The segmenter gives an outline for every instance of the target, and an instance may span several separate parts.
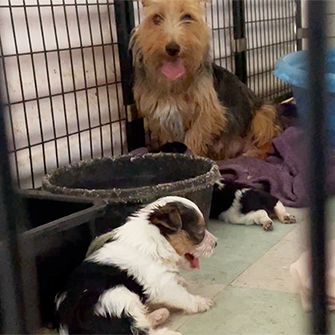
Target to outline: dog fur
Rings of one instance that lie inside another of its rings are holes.
[[[235,75],[212,63],[210,55],[210,31],[204,19],[203,0],[142,0],[145,18],[134,31],[130,45],[133,52],[135,71],[134,96],[140,115],[145,117],[152,139],[152,146],[158,147],[168,142],[183,142],[194,154],[216,159],[227,159],[243,154],[263,159],[272,148],[272,139],[281,133],[281,129],[277,116],[276,108],[262,103]]]
[[[218,219],[228,223],[250,225],[254,224],[262,226],[265,231],[273,230],[273,223],[272,218],[278,218],[281,223],[288,224],[292,224],[297,222],[294,216],[289,214],[284,206],[277,198],[266,192],[238,183],[230,181],[222,181],[215,184],[213,193],[213,197],[211,209],[211,215],[214,219]]]
[[[96,239],[89,248],[86,259],[73,273],[65,290],[57,296],[56,305],[60,326],[60,332],[64,334],[133,334],[166,335],[180,334],[164,328],[155,328],[169,317],[168,307],[180,309],[188,313],[206,312],[214,304],[210,299],[190,294],[183,285],[184,281],[179,272],[180,267],[198,268],[198,257],[211,255],[216,245],[216,238],[206,230],[204,218],[198,207],[192,201],[179,197],[164,197],[144,207],[130,217],[124,225]],[[148,307],[153,304],[166,306],[150,312]]]

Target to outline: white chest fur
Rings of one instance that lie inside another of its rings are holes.
[[[170,102],[158,104],[153,114],[154,118],[159,122],[161,128],[165,129],[166,131],[170,133],[171,138],[175,141],[183,142],[185,135],[185,130],[182,115],[182,111],[178,105]]]

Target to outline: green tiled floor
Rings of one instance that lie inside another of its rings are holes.
[[[190,291],[199,294],[213,297],[216,304],[214,308],[205,313],[190,316],[178,314],[173,315],[168,326],[179,331],[184,335],[199,334],[211,334],[215,335],[234,334],[307,334],[309,315],[302,311],[299,298],[294,292],[294,288],[289,271],[289,267],[306,247],[306,232],[305,211],[299,210],[291,210],[292,214],[296,214],[299,223],[295,225],[285,225],[275,223],[273,232],[265,232],[258,226],[241,226],[225,224],[218,222],[210,222],[209,228],[219,239],[219,243],[215,253],[210,259],[203,259],[200,271],[188,273],[184,276],[190,280]]]

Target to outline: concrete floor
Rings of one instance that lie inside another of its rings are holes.
[[[291,214],[295,214],[298,220],[297,225],[285,225],[275,222],[273,232],[264,232],[259,226],[241,226],[212,221],[209,225],[209,230],[219,238],[219,243],[215,254],[209,259],[203,259],[200,270],[185,275],[190,281],[189,291],[214,298],[216,306],[206,313],[189,316],[190,315],[174,314],[168,324],[170,328],[180,331],[183,335],[202,334],[220,335],[227,334],[309,334],[309,314],[303,311],[300,302],[299,296],[295,294],[294,287],[289,271],[289,267],[306,248],[306,210],[291,209]],[[332,314],[331,320],[335,330],[335,316]],[[332,214],[335,214],[335,201],[331,209]]]

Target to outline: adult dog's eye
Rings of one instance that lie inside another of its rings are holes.
[[[183,21],[187,23],[189,23],[194,20],[192,16],[193,15],[187,14],[186,14],[181,17],[181,21]]]
[[[163,17],[160,15],[157,14],[153,16],[152,20],[155,25],[160,25],[163,20]]]

